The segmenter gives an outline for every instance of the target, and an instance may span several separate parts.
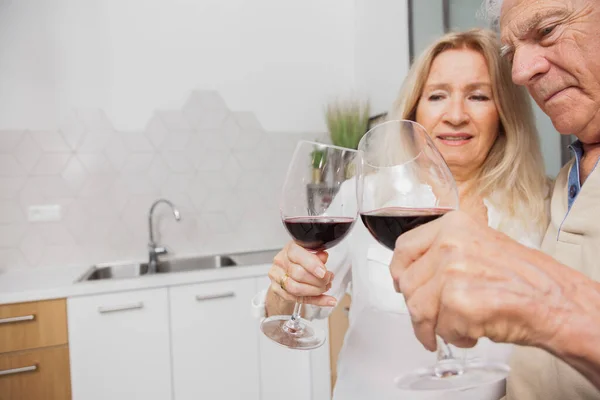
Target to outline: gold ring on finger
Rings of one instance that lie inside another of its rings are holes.
[[[289,277],[287,273],[285,273],[283,277],[281,279],[279,283],[280,283],[280,285],[281,289],[287,292],[285,285],[287,280]]]

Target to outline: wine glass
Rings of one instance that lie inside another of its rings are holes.
[[[357,194],[360,217],[374,239],[390,250],[394,250],[396,240],[401,234],[440,217],[450,210],[458,209],[459,201],[457,186],[447,165],[424,128],[413,121],[401,120],[392,120],[375,126],[364,135],[358,146],[359,156]],[[457,350],[437,337],[438,342],[437,363],[432,366],[418,369],[397,378],[396,385],[402,390],[434,390],[465,389],[495,382],[507,377],[509,369],[506,364],[481,361],[468,361],[454,356]]]
[[[336,245],[348,234],[357,218],[358,211],[356,197],[356,181],[355,176],[357,151],[351,149],[307,141],[300,141],[297,145],[289,166],[283,187],[280,209],[282,221],[289,234],[297,244],[312,252],[323,251]],[[302,302],[298,301],[295,305],[292,315],[275,315],[264,319],[261,325],[262,332],[272,340],[288,348],[306,350],[318,348],[325,342],[325,332],[301,317]]]

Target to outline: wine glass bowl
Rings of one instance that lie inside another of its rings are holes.
[[[310,217],[288,217],[284,218],[284,223],[287,230],[297,244],[306,249],[312,251],[320,251],[328,249],[336,245],[346,236],[353,224],[355,219],[350,217],[308,216]]]
[[[349,233],[357,217],[356,180],[354,176],[358,154],[356,150],[301,140],[297,145],[290,163],[281,194],[280,212],[283,225],[296,244],[312,252],[319,252],[330,248],[341,242]],[[325,332],[301,317],[302,302],[298,301],[295,305],[292,315],[276,315],[266,318],[261,324],[261,331],[273,341],[291,349],[309,350],[321,346],[325,341]]]

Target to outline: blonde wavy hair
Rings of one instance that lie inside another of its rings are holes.
[[[500,43],[495,33],[486,29],[473,29],[468,31],[448,33],[429,46],[413,64],[402,87],[388,119],[406,119],[415,121],[416,111],[419,102],[434,59],[442,52],[452,49],[471,49],[483,55],[487,63],[491,79],[493,96],[500,118],[499,134],[480,170],[477,178],[476,193],[489,201],[499,209],[528,226],[538,229],[540,233],[547,228],[547,200],[549,193],[549,180],[546,176],[532,107],[529,96],[525,89],[514,84],[511,77],[511,66],[500,54]]]

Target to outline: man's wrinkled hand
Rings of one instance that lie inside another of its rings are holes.
[[[501,233],[477,222],[462,211],[452,211],[439,219],[404,234],[398,238],[390,268],[396,290],[405,296],[416,336],[426,348],[432,351],[436,349],[436,333],[447,342],[460,347],[473,347],[480,337],[488,337],[493,341],[529,345],[542,345],[552,338],[563,322],[563,313],[554,311],[563,307],[564,288],[553,274],[535,266],[552,259],[540,252],[523,246]]]

